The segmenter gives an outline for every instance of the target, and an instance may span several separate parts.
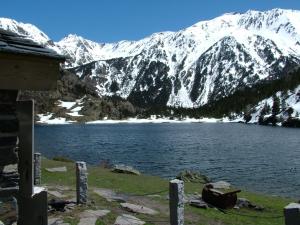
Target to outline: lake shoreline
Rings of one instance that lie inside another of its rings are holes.
[[[148,217],[143,216],[139,214],[134,215],[141,219],[152,220],[157,220],[163,216],[167,221],[168,217],[168,187],[169,180],[161,178],[157,176],[150,176],[145,174],[135,175],[120,173],[115,173],[108,169],[97,166],[88,166],[88,180],[89,185],[88,197],[94,201],[93,207],[99,207],[107,209],[111,211],[110,216],[103,218],[106,224],[113,224],[117,216],[121,213],[119,204],[108,201],[104,198],[96,195],[95,190],[105,190],[112,191],[121,195],[130,196],[130,204],[136,201],[140,204],[154,209],[160,212],[159,215]],[[185,205],[185,222],[192,224],[197,224],[204,221],[204,224],[225,224],[240,225],[244,224],[255,225],[280,225],[284,223],[283,212],[283,208],[293,200],[290,198],[276,197],[243,190],[237,197],[247,199],[251,202],[259,206],[263,207],[263,211],[246,208],[234,209],[228,210],[228,215],[213,208],[201,209],[190,206],[188,202]],[[67,199],[75,195],[74,189],[76,184],[74,162],[67,162],[55,161],[43,158],[42,163],[42,185],[46,185],[51,191],[60,192]],[[201,193],[203,184],[199,183],[185,182],[185,192],[186,196],[194,196]],[[75,215],[72,212],[59,214],[63,220],[70,222],[70,215],[73,219],[71,221],[77,224],[79,213],[88,208],[84,207],[75,208]],[[53,173],[46,170],[46,168],[61,167],[63,166],[67,168],[66,172]],[[71,191],[61,192],[61,190],[73,190]],[[248,218],[242,215],[252,215]],[[160,193],[154,195],[151,193]]]

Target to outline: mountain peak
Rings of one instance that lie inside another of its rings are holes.
[[[32,24],[19,22],[15,20],[8,18],[0,18],[0,27],[6,30],[8,30],[22,36],[24,36],[40,44],[45,45],[50,41],[50,38],[43,32],[40,29],[33,25]]]

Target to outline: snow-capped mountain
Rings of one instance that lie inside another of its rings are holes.
[[[22,36],[24,36],[40,44],[45,45],[50,45],[51,43],[51,41],[49,37],[43,32],[35,26],[31,24],[26,23],[18,22],[12,19],[6,18],[0,18],[0,27],[3,29],[11,31],[18,34]]]
[[[237,13],[229,13],[208,21],[203,21],[178,32],[165,32],[157,33],[138,41],[121,41],[117,43],[97,43],[75,35],[70,35],[58,42],[54,43],[42,32],[35,27],[13,21],[8,22],[4,19],[0,19],[0,26],[30,37],[67,56],[68,60],[65,66],[83,79],[93,83],[101,96],[117,95],[141,106],[153,105],[164,106],[198,107],[233,93],[237,90],[247,86],[251,86],[262,80],[272,80],[284,75],[286,71],[295,67],[300,64],[300,11],[275,9],[263,12],[257,11],[249,11],[243,14]]]

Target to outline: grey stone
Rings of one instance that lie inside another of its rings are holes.
[[[225,181],[217,181],[219,182],[210,183],[213,187],[215,189],[230,189],[231,185],[231,184]]]
[[[83,204],[87,203],[87,193],[88,189],[87,176],[87,170],[86,163],[84,162],[76,162],[76,191],[77,203],[79,203]]]
[[[11,173],[18,172],[17,164],[9,164],[11,165],[4,166],[3,171],[1,172],[6,173]]]
[[[48,221],[48,225],[71,225],[68,223],[64,223],[64,221],[60,218],[49,218]]]
[[[125,196],[120,195],[109,189],[97,188],[98,189],[94,189],[94,193],[95,193],[104,198],[108,201],[110,202],[114,201],[121,202],[126,202]]]
[[[193,200],[201,200],[202,198],[203,197],[199,194],[187,194],[185,195],[184,193],[184,203],[188,203]]]
[[[39,153],[34,153],[34,185],[40,185],[41,183],[41,154]]]
[[[109,213],[110,213],[110,210],[85,210],[84,212],[80,213],[79,217],[82,218],[94,217],[98,218],[103,217]]]
[[[252,205],[248,199],[244,198],[238,198],[237,200],[236,207],[241,208],[249,208],[250,205]]]
[[[66,196],[57,191],[47,191],[48,193],[49,194],[57,198],[65,198]]]
[[[71,188],[66,186],[62,186],[58,185],[59,186],[55,186],[55,190],[56,189],[60,191],[70,191],[71,189]]]
[[[244,198],[239,198],[238,197],[237,202],[235,206],[236,209],[244,208],[253,209],[259,211],[265,210],[264,209],[264,207],[256,205],[249,201],[248,199]]]
[[[190,205],[198,208],[202,208],[207,209],[208,208],[208,204],[202,200],[191,200],[189,203]]]
[[[85,218],[81,218],[78,224],[79,225],[95,225],[96,221],[97,221],[97,217],[89,217]]]
[[[119,165],[115,165],[113,169],[112,168],[112,172],[120,173],[131,174],[136,175],[140,175],[140,172],[132,167],[130,166],[128,166],[120,164]]]
[[[151,215],[155,215],[159,213],[155,210],[139,205],[137,205],[129,203],[121,203],[121,206],[126,210],[130,212],[146,214]]]
[[[209,183],[210,181],[210,179],[208,177],[197,172],[192,171],[188,170],[187,170],[180,172],[176,177],[176,178],[181,180],[185,182],[200,183]]]
[[[115,225],[141,225],[145,224],[145,222],[131,215],[125,214],[120,215],[122,216],[118,216],[114,224]]]
[[[300,223],[300,204],[296,203],[291,203],[284,208],[285,224],[288,225],[299,225]]]
[[[58,167],[50,168],[45,168],[46,171],[51,172],[67,172],[67,170],[66,166],[62,167]]]

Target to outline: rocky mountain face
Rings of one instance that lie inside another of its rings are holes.
[[[249,11],[243,14],[237,13],[229,13],[208,21],[202,21],[177,32],[165,32],[157,33],[138,41],[121,41],[117,43],[97,43],[75,35],[70,35],[58,42],[54,42],[35,26],[21,23],[8,19],[0,19],[0,27],[7,29],[26,36],[68,57],[64,68],[77,75],[79,79],[95,87],[95,91],[99,97],[106,96],[117,96],[141,107],[164,106],[190,108],[199,107],[212,103],[243,89],[251,87],[259,83],[278,79],[299,65],[300,61],[300,11],[275,9],[263,12],[257,11]]]

